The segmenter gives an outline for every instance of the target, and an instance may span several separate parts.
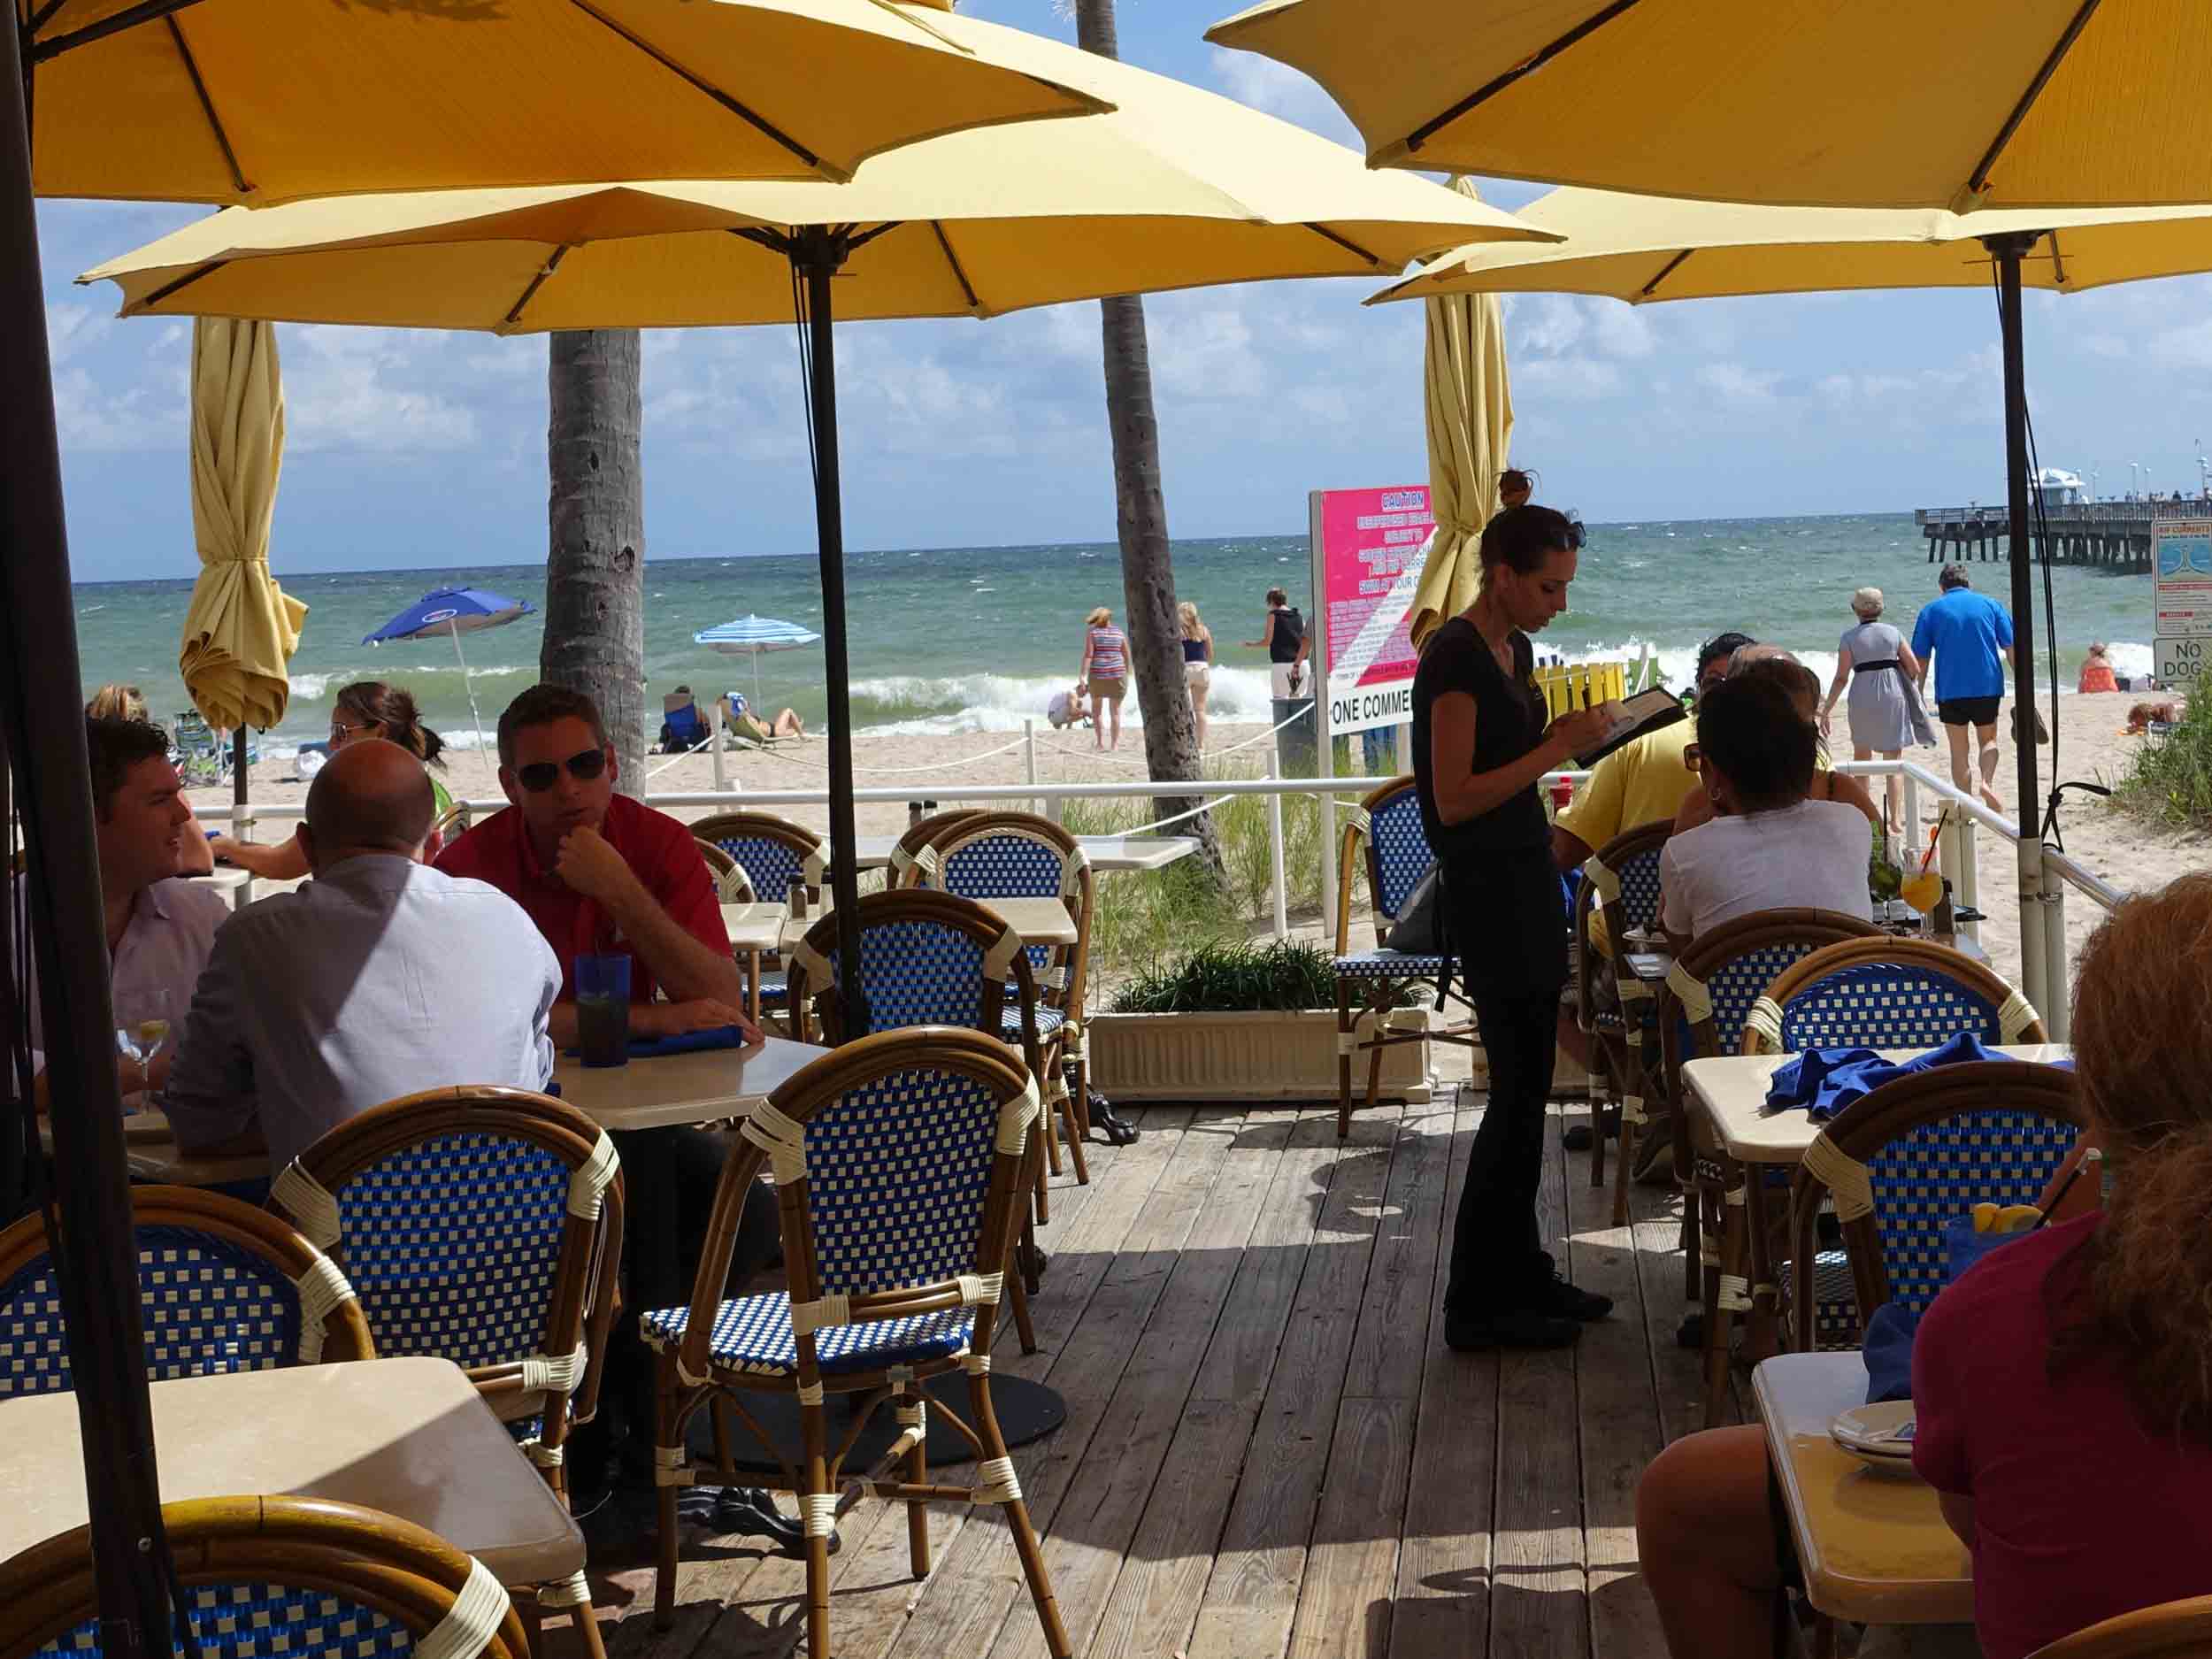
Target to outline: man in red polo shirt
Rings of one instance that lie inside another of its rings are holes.
[[[498,721],[499,782],[511,805],[445,847],[435,865],[449,875],[474,877],[503,890],[527,912],[559,958],[565,983],[549,1022],[557,1046],[576,1042],[574,964],[577,956],[618,952],[632,957],[632,1033],[650,1037],[734,1026],[753,1044],[761,1035],[742,1013],[741,988],[711,877],[686,825],[614,791],[618,766],[597,708],[587,695],[544,684],[522,692]],[[614,1133],[627,1194],[625,1261],[628,1307],[642,1311],[687,1301],[728,1142],[698,1129],[683,1127]],[[597,1495],[617,1417],[627,1420],[622,1462],[630,1480],[649,1483],[655,1402],[653,1364],[629,1316],[618,1323],[599,1419],[570,1437],[572,1488],[581,1501]],[[797,1548],[802,1532],[764,1493],[731,1487],[714,1493],[720,1531],[765,1532]],[[738,1284],[777,1254],[779,1228],[772,1192],[760,1187],[743,1209],[730,1278]]]
[[[755,1041],[759,1033],[744,1018],[741,980],[730,950],[713,880],[686,825],[614,791],[619,770],[592,699],[565,687],[541,684],[521,693],[503,714],[498,726],[499,779],[510,805],[446,847],[435,866],[449,875],[481,879],[506,892],[527,912],[559,957],[565,976],[562,996],[552,1013],[553,1041],[566,1047],[576,1041],[574,962],[578,956],[618,952],[632,957],[633,1033],[651,1037],[736,1025]]]

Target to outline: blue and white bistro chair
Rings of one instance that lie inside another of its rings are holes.
[[[1002,898],[1056,898],[1067,910],[1078,933],[1073,945],[1027,947],[1027,955],[1039,993],[1041,1020],[1057,1026],[1061,1058],[1039,1077],[1048,1110],[1071,1102],[1064,1113],[1075,1125],[1069,1137],[1079,1145],[1089,1131],[1087,1056],[1082,1022],[1095,895],[1095,876],[1080,842],[1061,825],[1038,815],[1004,810],[955,818],[933,841],[894,871],[900,887],[926,887],[986,902]],[[1057,1173],[1056,1148],[1048,1139],[1048,1160]],[[1078,1181],[1087,1185],[1087,1170],[1078,1155]]]
[[[1852,1291],[1862,1322],[1888,1302],[1921,1313],[1945,1283],[1947,1267],[1947,1230],[1979,1203],[2032,1204],[2049,1185],[2085,1125],[2073,1072],[2057,1066],[2006,1060],[1951,1065],[1900,1079],[1855,1101],[1824,1126],[1795,1173],[1792,1205],[1793,1245],[1798,1262],[1805,1263],[1823,1200],[1832,1200],[1839,1221]],[[1795,1340],[1801,1351],[1828,1344],[1817,1331],[1800,1324]],[[1807,1269],[1794,1272],[1802,1295]]]
[[[710,815],[690,825],[695,839],[726,854],[741,874],[726,882],[718,871],[718,889],[724,903],[743,902],[738,895],[741,882],[758,902],[787,902],[794,879],[802,880],[809,890],[810,902],[818,902],[827,875],[827,853],[821,837],[809,827],[766,812],[738,811]],[[787,996],[786,977],[772,961],[752,964],[750,986],[756,1010],[785,1008]]]
[[[1817,949],[1854,939],[1886,939],[1868,921],[1818,909],[1784,909],[1754,913],[1712,928],[1674,961],[1661,991],[1657,1016],[1669,1097],[1680,1107],[1674,1115],[1673,1144],[1677,1179],[1684,1188],[1684,1248],[1692,1294],[1701,1294],[1707,1424],[1718,1425],[1726,1393],[1731,1338],[1735,1315],[1750,1312],[1754,1305],[1747,1185],[1741,1167],[1730,1159],[1685,1093],[1680,1071],[1686,1060],[1738,1053],[1754,1007],[1780,975]],[[1820,1286],[1824,1302],[1815,1322],[1849,1306],[1841,1253],[1827,1251],[1829,1279]]]
[[[480,1563],[421,1527],[394,1516],[326,1499],[245,1494],[164,1504],[161,1517],[194,1639],[182,1651],[244,1659],[531,1659],[523,1624],[498,1581]],[[0,1655],[8,1659],[99,1659],[105,1652],[88,1526],[45,1540],[0,1565]],[[158,1647],[171,1651],[173,1639],[165,1631]]]
[[[842,1508],[865,1495],[908,1505],[911,1570],[918,1579],[931,1569],[924,1505],[949,1502],[1002,1506],[1050,1655],[1071,1654],[1040,1548],[991,1402],[993,1317],[1025,1194],[1029,1139],[1041,1108],[1034,1078],[1002,1039],[972,1030],[923,1027],[863,1036],[810,1064],[741,1122],[742,1146],[726,1164],[690,1305],[646,1312],[641,1332],[658,1354],[659,1550],[655,1624],[665,1629],[672,1618],[678,1564],[677,1491],[701,1472],[687,1455],[685,1426],[701,1406],[720,1398],[782,1464],[782,1486],[797,1498],[805,1532],[810,1659],[828,1655],[829,1541]],[[735,1299],[723,1296],[743,1202],[764,1162],[778,1186],[787,1288]],[[978,1454],[972,1485],[932,1482],[926,1464],[927,1402],[914,1385],[957,1369],[966,1372],[969,1414],[949,1414]],[[826,1399],[846,1394],[854,1417],[892,1409],[902,1431],[866,1479],[849,1479],[841,1466],[854,1422],[833,1454]],[[745,1397],[765,1393],[796,1398],[804,1449],[795,1466],[745,1409]]]
[[[580,1110],[528,1090],[465,1084],[429,1090],[379,1106],[342,1124],[310,1146],[273,1180],[270,1200],[342,1266],[357,1290],[380,1356],[441,1356],[461,1366],[549,1484],[565,1497],[565,1447],[570,1429],[593,1417],[617,1299],[624,1206],[618,1157],[609,1137]],[[592,1659],[601,1659],[600,1635],[583,1572],[566,1583],[536,1587],[537,1608],[571,1609]]]
[[[1626,1225],[1628,1193],[1641,1130],[1650,1121],[1661,1083],[1655,997],[1648,985],[1619,969],[1630,930],[1656,930],[1660,896],[1659,865],[1672,825],[1663,820],[1629,829],[1601,847],[1585,862],[1575,905],[1574,979],[1578,1025],[1590,1039],[1594,1059],[1592,1187],[1604,1185],[1606,1125],[1600,1121],[1599,1091],[1612,1098],[1620,1141],[1613,1202],[1613,1225]]]
[[[327,1256],[280,1218],[219,1194],[181,1187],[141,1186],[131,1189],[147,1374],[153,1380],[377,1357],[369,1325],[350,1285]],[[0,1233],[0,1397],[73,1390],[73,1379],[59,1290],[43,1217],[35,1211]]]
[[[1339,849],[1334,975],[1338,1019],[1338,1138],[1348,1138],[1352,1109],[1352,1071],[1356,1056],[1368,1055],[1367,1106],[1379,1102],[1383,1049],[1426,1038],[1474,1048],[1480,1041],[1471,1016],[1438,1028],[1394,1029],[1389,1022],[1408,988],[1416,986],[1464,1002],[1441,982],[1450,959],[1444,954],[1414,954],[1388,949],[1384,942],[1391,926],[1435,861],[1423,826],[1414,780],[1409,773],[1377,788],[1349,811]],[[1355,872],[1363,846],[1375,939],[1373,949],[1354,950],[1351,935]]]

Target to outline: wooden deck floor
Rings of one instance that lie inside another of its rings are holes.
[[[1617,1310],[1569,1352],[1468,1357],[1443,1347],[1440,1264],[1480,1096],[1432,1106],[1363,1113],[1340,1147],[1331,1112],[1152,1108],[1134,1147],[1091,1149],[1092,1185],[1055,1188],[1051,1270],[1034,1307],[1041,1351],[1023,1357],[1008,1331],[1000,1368],[1046,1380],[1067,1398],[1065,1426],[1014,1455],[1075,1652],[1098,1659],[1279,1659],[1663,1658],[1656,1623],[1636,1573],[1632,1496],[1640,1471],[1666,1440],[1695,1425],[1697,1363],[1671,1340],[1684,1302],[1666,1194],[1640,1188],[1636,1225],[1616,1231],[1584,1157],[1551,1147],[1541,1204],[1555,1255],[1576,1282],[1615,1296]],[[833,1570],[833,1649],[839,1659],[1045,1654],[1007,1531],[995,1510],[933,1509],[933,1574],[912,1580],[902,1509],[866,1500],[847,1517]],[[602,1587],[611,1659],[731,1659],[803,1647],[802,1566],[733,1544],[686,1551],[675,1627],[652,1631],[650,1572],[621,1571]]]

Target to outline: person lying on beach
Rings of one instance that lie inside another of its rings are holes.
[[[2170,725],[2178,722],[2182,718],[2180,705],[2171,701],[2139,702],[2131,707],[2126,732],[2130,735],[2146,735],[2153,723]]]
[[[1914,1471],[1936,1490],[1943,1517],[1971,1553],[1976,1638],[1985,1659],[2019,1659],[2070,1633],[2131,1610],[2212,1593],[2212,1556],[2201,1548],[2203,1494],[2212,1486],[2212,1252],[2206,1195],[2212,1188],[2212,1031],[2201,1013],[2212,988],[2212,876],[2195,875],[2124,902],[2087,942],[2081,957],[2071,1040],[2087,1139],[2105,1148],[2113,1187],[2108,1202],[2084,1206],[2099,1184],[2059,1171],[2039,1202],[2051,1223],[1995,1251],[1937,1294],[1913,1334]],[[1762,1427],[1706,1430],[1674,1441],[1646,1471],[1637,1494],[1638,1558],[1672,1655],[1738,1659],[1772,1653],[1777,1601],[1802,1578]]]
[[[443,739],[422,723],[411,694],[382,682],[371,680],[348,684],[335,695],[327,751],[332,758],[351,741],[372,738],[389,740],[414,755],[426,767],[442,767]],[[282,841],[265,844],[242,841],[220,834],[211,842],[214,856],[220,862],[244,869],[256,877],[272,880],[297,879],[311,873],[306,849],[296,834]],[[428,777],[441,820],[453,805],[450,795],[434,775]],[[434,821],[426,854],[434,859],[444,841]]]
[[[1817,736],[1800,701],[1769,675],[1739,672],[1701,697],[1696,718],[1699,776],[1711,812],[1708,822],[1671,834],[1661,859],[1661,927],[1677,956],[1714,926],[1759,910],[1799,907],[1823,909],[1870,921],[1866,811],[1851,804],[1812,796]]]
[[[802,718],[789,707],[781,708],[772,723],[765,723],[749,711],[749,701],[739,692],[731,690],[723,698],[726,724],[728,729],[739,735],[763,742],[781,739],[804,737]]]
[[[94,851],[101,878],[113,1009],[119,1023],[165,1022],[171,1033],[180,1021],[219,929],[232,918],[228,904],[213,888],[182,879],[188,841],[205,841],[190,833],[191,818],[165,731],[144,719],[88,718],[87,737],[96,818]],[[154,1033],[156,1040],[145,1060],[118,1059],[119,1086],[125,1096],[164,1088],[174,1057],[174,1043]],[[43,1035],[35,956],[27,982],[28,1025],[35,1044]],[[47,1098],[43,1054],[33,1048],[34,1093],[42,1110]]]
[[[138,687],[111,682],[102,685],[85,706],[88,717],[124,719],[152,724],[150,706]],[[214,869],[215,856],[211,844],[215,833],[205,830],[196,816],[189,817],[184,829],[180,873],[189,876],[208,874]],[[188,799],[184,804],[188,814],[193,813]]]
[[[1048,720],[1056,731],[1077,726],[1088,726],[1093,724],[1093,716],[1087,705],[1086,686],[1079,682],[1072,687],[1056,693],[1048,702],[1047,709]]]
[[[435,795],[419,758],[385,739],[349,742],[312,780],[299,834],[314,880],[245,908],[220,933],[190,1003],[164,1106],[182,1149],[231,1154],[266,1149],[272,1176],[332,1128],[385,1102],[463,1079],[542,1091],[555,1063],[548,1018],[562,986],[559,961],[519,906],[488,883],[446,875],[420,863],[435,810]]]
[[[1815,731],[1815,775],[1809,798],[1844,803],[1859,810],[1872,826],[1879,827],[1880,818],[1870,794],[1856,778],[1833,772],[1831,760],[1816,733],[1820,693],[1819,679],[1786,649],[1771,644],[1750,644],[1737,649],[1726,672],[1731,680],[1745,674],[1764,679],[1781,688]],[[1684,796],[1675,819],[1675,834],[1710,821],[1715,812],[1709,790],[1694,784]]]

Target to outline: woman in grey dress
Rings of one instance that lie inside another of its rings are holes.
[[[1850,602],[1857,620],[1839,639],[1838,671],[1822,708],[1819,725],[1824,736],[1829,733],[1832,708],[1848,687],[1848,720],[1855,760],[1896,759],[1915,740],[1907,683],[1918,683],[1924,668],[1898,629],[1880,620],[1885,599],[1878,588],[1858,588]],[[1892,835],[1903,833],[1901,780],[1893,773],[1887,780],[1886,821]]]

